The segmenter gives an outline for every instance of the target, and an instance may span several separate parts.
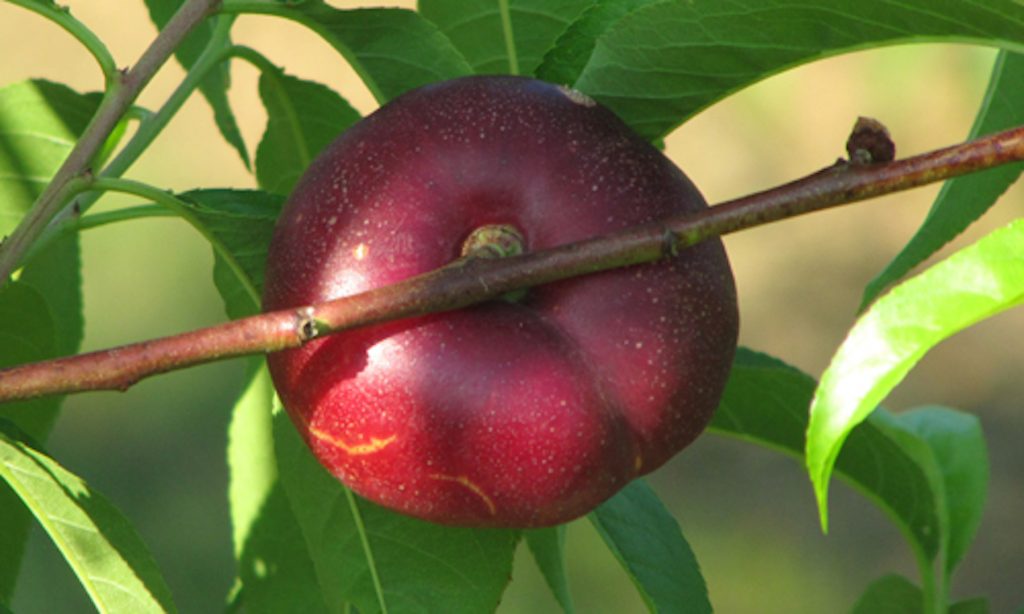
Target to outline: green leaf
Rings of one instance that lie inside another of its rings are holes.
[[[410,89],[434,82],[470,74],[472,70],[466,60],[434,25],[418,14],[405,9],[383,8],[343,10],[334,8],[315,0],[292,7],[270,2],[242,2],[237,10],[247,12],[273,14],[292,19],[305,25],[320,35],[343,56],[360,76],[377,101],[382,104]],[[225,10],[233,10],[230,4],[225,4]]]
[[[247,149],[230,106],[227,94],[230,84],[230,63],[223,62],[208,74],[199,85],[199,89],[213,109],[215,122],[223,137],[238,153],[247,168],[250,164]],[[175,50],[175,57],[187,71],[193,66],[214,38],[215,19],[208,19],[197,25]],[[187,0],[145,0],[151,20],[161,30]],[[231,44],[230,39],[225,36],[216,43],[225,48]]]
[[[657,496],[643,480],[637,479],[587,516],[633,581],[651,612],[712,612],[706,586],[695,557],[677,523]]]
[[[256,614],[276,614],[284,612],[299,612],[317,614],[329,612],[302,534],[281,483],[277,481],[266,497],[248,531],[238,563],[239,575],[243,586],[241,600],[245,612]]]
[[[886,575],[872,583],[851,610],[851,614],[920,614],[923,610],[923,601],[921,591],[918,587],[902,576],[896,575]]]
[[[276,396],[262,358],[249,360],[244,390],[234,406],[229,430],[228,463],[230,471],[229,498],[235,553],[242,590],[240,599],[247,611],[272,613],[301,607],[303,611],[327,611],[314,577],[312,563],[301,539],[297,523],[278,480],[270,419]],[[238,318],[259,313],[266,250],[283,200],[280,196],[264,192],[216,189],[191,191],[178,196],[182,207],[177,211],[209,240],[215,254],[214,281],[230,318]]]
[[[693,0],[689,2],[663,2],[639,8],[619,20],[597,37],[588,61],[573,86],[608,106],[643,136],[652,139],[663,136],[692,115],[729,94],[786,69],[816,59],[873,46],[906,42],[949,41],[996,45],[1021,51],[1024,38],[1024,5],[1015,0],[990,0],[982,3],[963,0],[837,0],[826,4],[813,0]]]
[[[81,263],[78,235],[68,235],[56,239],[50,243],[45,251],[39,253],[23,267],[19,280],[37,290],[45,299],[54,317],[57,347],[54,355],[69,355],[78,352],[84,333],[83,299],[81,292]]]
[[[12,281],[0,288],[0,368],[40,360],[54,355],[56,343],[53,320],[45,300],[37,291],[23,283]],[[7,484],[0,482],[0,553],[0,602],[11,600],[17,579],[21,561],[32,518],[18,496]],[[28,401],[0,405],[0,421],[7,420],[13,422],[35,439],[40,440],[47,435],[55,418],[60,401],[52,399],[37,399]]]
[[[41,80],[18,82],[0,90],[0,236],[10,234],[71,150],[76,140],[95,112],[100,100],[100,94],[80,94],[63,85]],[[77,352],[83,333],[80,262],[77,236],[68,236],[56,240],[25,265],[20,274],[20,290],[0,290],[0,337],[7,337],[0,345],[0,365],[12,365]],[[9,563],[0,570],[0,599],[8,598],[13,588],[30,519],[23,506],[0,506],[0,522],[5,534],[0,540],[0,558]],[[6,417],[39,441],[44,441],[57,417],[63,398],[50,398],[3,406],[0,417]],[[14,494],[5,486],[0,486],[0,503],[13,500]]]
[[[664,0],[599,0],[566,29],[544,57],[536,72],[538,78],[554,83],[570,85],[576,82],[590,58],[599,37],[623,17],[636,9]]]
[[[331,604],[351,603],[362,613],[418,611],[471,612],[494,611],[511,575],[512,559],[519,533],[511,530],[454,528],[432,524],[389,511],[354,495],[318,464],[282,411],[275,416],[274,433],[281,479],[305,537],[326,601]]]
[[[228,493],[236,557],[240,555],[245,545],[252,525],[277,481],[277,467],[274,457],[273,436],[271,426],[275,394],[264,360],[261,356],[248,361],[244,387],[233,409],[228,432],[227,457],[230,477]]]
[[[859,318],[823,375],[813,401],[807,441],[806,462],[820,507],[823,525],[827,527],[827,488],[834,464],[844,441],[854,426],[863,421],[930,348],[951,335],[977,322],[1024,302],[1024,220],[1018,220],[960,251],[916,277],[906,281],[878,300]]]
[[[228,492],[235,553],[242,590],[241,599],[246,611],[271,613],[296,609],[314,612],[327,612],[297,523],[279,481],[273,443],[272,412],[276,397],[263,358],[249,359],[244,388],[232,411],[227,453],[230,478]],[[199,190],[180,195],[184,203],[183,215],[210,240],[215,255],[214,280],[230,318],[239,318],[259,312],[265,253],[282,198],[264,192],[225,190]]]
[[[593,4],[594,0],[510,0],[503,2],[496,0],[420,0],[418,4],[419,12],[438,26],[466,58],[477,74],[533,74],[543,56],[552,46],[559,35],[586,9]]]
[[[266,254],[276,219],[283,203],[283,196],[256,190],[207,189],[190,191],[176,195],[159,192],[148,186],[132,182],[132,192],[146,195],[159,206],[184,219],[204,236],[215,251],[214,281],[224,300],[227,314],[234,319],[259,312],[260,298]]]
[[[228,462],[230,472],[229,499],[238,572],[242,588],[241,601],[246,612],[273,614],[290,611],[328,612],[298,523],[279,480],[273,442],[272,418],[276,397],[263,358],[250,360],[246,387],[234,408],[229,429]]]
[[[287,195],[316,155],[345,129],[360,119],[359,113],[334,91],[321,84],[296,78],[279,71],[263,70],[259,82],[259,93],[268,114],[267,128],[256,152],[256,176],[261,189]]]
[[[225,302],[229,317],[239,317],[258,313],[266,254],[275,223],[284,201],[279,195],[253,190],[207,189],[187,192],[177,195],[186,204],[184,209],[178,212],[208,239],[216,254],[214,280]]]
[[[942,522],[939,516],[933,484],[939,474],[927,445],[913,434],[901,429],[891,414],[880,409],[852,431],[835,468],[839,474],[891,516],[907,537],[919,558],[930,560],[939,554]],[[805,434],[808,422],[808,411],[816,384],[813,378],[774,358],[741,347],[737,353],[723,398],[709,428],[711,432],[735,437],[763,445],[800,459],[805,448]]]
[[[543,575],[548,586],[566,614],[572,614],[574,610],[565,564],[566,525],[528,530],[523,533],[535,561]]]
[[[43,80],[30,80],[12,84],[0,89],[0,236],[10,234],[71,150],[76,140],[97,109],[100,99],[100,94],[80,94],[64,85]]]
[[[869,283],[862,299],[862,310],[888,286],[920,264],[982,216],[1019,177],[1024,167],[1024,162],[1004,166],[947,181],[943,186],[928,215],[914,236],[892,262]],[[997,57],[984,100],[968,138],[974,138],[1024,124],[1024,54],[1003,51]]]
[[[81,479],[67,471],[47,456],[31,447],[9,432],[0,431],[0,474],[24,502],[63,554],[99,611],[112,613],[165,612],[174,610],[170,593],[147,549],[122,514],[98,493],[90,489]]]
[[[944,506],[948,527],[944,534],[948,536],[945,555],[945,571],[947,580],[966,552],[980,523],[987,492],[989,469],[986,445],[979,420],[974,416],[942,407],[922,407],[899,415],[898,420],[901,425],[924,440],[930,447],[941,473],[943,500],[937,503]]]
[[[0,289],[0,368],[51,358],[55,355],[57,343],[52,312],[41,294],[30,286],[19,281],[10,281]],[[35,440],[43,440],[49,432],[55,417],[55,411],[60,402],[49,399],[35,399],[27,401],[0,404],[0,417],[15,423]]]
[[[100,94],[80,94],[61,84],[39,80],[32,80],[13,84],[0,90],[0,236],[9,234],[21,219],[69,153],[97,108],[100,100]],[[57,334],[57,353],[68,354],[76,352],[81,342],[84,326],[82,310],[80,262],[77,236],[67,236],[56,240],[24,266],[20,279],[40,291],[52,310]]]

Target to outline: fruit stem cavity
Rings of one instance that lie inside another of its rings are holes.
[[[508,224],[488,224],[479,227],[472,231],[462,244],[460,261],[464,263],[469,260],[481,258],[486,259],[496,259],[520,255],[526,252],[524,235],[515,226]],[[507,293],[500,296],[502,300],[512,303],[521,301],[527,294],[526,288]]]
[[[489,224],[475,228],[462,244],[461,257],[482,258],[501,258],[519,255],[525,252],[525,238],[517,228],[508,224]]]

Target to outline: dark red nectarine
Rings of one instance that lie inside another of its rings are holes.
[[[356,492],[388,507],[442,524],[537,527],[567,521],[590,511],[636,477],[659,467],[702,432],[719,400],[734,354],[738,319],[732,274],[720,242],[709,241],[665,260],[532,288],[514,300],[497,300],[466,309],[380,325],[315,340],[304,347],[271,355],[268,363],[284,406],[320,462]],[[264,307],[270,309],[299,306],[380,287],[451,263],[473,230],[492,224],[510,225],[522,236],[525,250],[540,250],[707,206],[689,180],[665,157],[604,108],[580,93],[534,80],[510,77],[470,77],[423,87],[398,98],[346,131],[315,160],[292,194],[277,225],[266,268]]]

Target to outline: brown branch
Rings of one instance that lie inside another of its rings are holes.
[[[385,287],[312,306],[272,312],[178,335],[102,351],[0,370],[0,402],[77,391],[126,388],[146,376],[231,357],[296,347],[315,337],[399,318],[460,308],[519,289],[604,270],[649,262],[707,239],[791,217],[899,191],[1024,159],[1024,126],[969,142],[895,162],[861,163],[842,161],[798,181],[719,205],[695,215],[682,215],[605,236],[542,251],[498,259],[472,259]]]

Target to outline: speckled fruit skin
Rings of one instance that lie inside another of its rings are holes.
[[[662,465],[702,432],[720,398],[735,349],[738,321],[733,276],[720,242],[710,241],[667,260],[533,288],[518,302],[495,301],[462,310],[395,322],[324,338],[269,356],[270,371],[287,411],[319,461],[356,492],[387,507],[441,524],[528,527],[559,524],[587,513],[633,479]],[[705,202],[684,174],[607,110],[581,94],[538,81],[511,77],[470,77],[423,87],[400,97],[349,129],[320,155],[300,181],[277,224],[266,268],[264,306],[268,310],[302,305],[377,288],[450,263],[471,231],[484,224],[512,224],[524,234],[528,250],[538,250],[599,235],[680,212],[704,210]]]

